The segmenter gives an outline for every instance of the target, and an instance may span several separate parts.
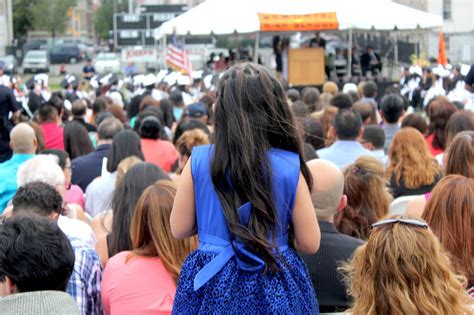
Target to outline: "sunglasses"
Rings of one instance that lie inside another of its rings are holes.
[[[375,223],[371,225],[372,227],[373,228],[388,224],[400,223],[404,224],[417,226],[419,227],[428,228],[428,223],[413,219],[387,219]]]

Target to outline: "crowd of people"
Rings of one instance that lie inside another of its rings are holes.
[[[311,86],[300,90],[289,88],[263,67],[252,63],[239,63],[228,68],[218,80],[166,78],[170,76],[138,75],[126,83],[113,76],[88,76],[84,83],[75,78],[66,81],[62,92],[50,92],[45,77],[32,78],[34,102],[21,105],[13,87],[0,85],[1,142],[0,185],[0,307],[2,314],[95,314],[282,313],[291,314],[347,311],[356,314],[471,314],[474,294],[474,208],[474,113],[444,96],[434,95],[421,109],[405,93],[403,84],[380,91],[373,81],[341,87],[328,80],[320,90]]]

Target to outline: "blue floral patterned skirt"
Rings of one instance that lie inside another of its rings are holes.
[[[315,292],[304,263],[294,250],[289,249],[281,253],[277,263],[280,270],[276,273],[249,272],[239,269],[234,256],[213,278],[197,291],[193,290],[193,282],[197,273],[218,254],[197,250],[191,253],[187,258],[182,268],[174,301],[173,314],[214,314],[218,313],[271,314],[319,314]]]

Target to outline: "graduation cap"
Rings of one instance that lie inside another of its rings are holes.
[[[460,71],[461,75],[466,76],[469,72],[471,68],[471,66],[467,64],[461,64],[460,67]]]
[[[147,86],[146,87],[150,86],[154,86],[158,81],[155,75],[150,73],[151,74],[147,74],[143,79],[143,83],[142,81],[143,86]]]
[[[420,76],[422,76],[422,68],[418,65],[414,65],[409,68],[409,73],[412,74],[416,74]]]
[[[183,86],[191,85],[192,84],[192,80],[189,76],[185,75],[179,75],[177,79],[177,84]]]
[[[116,74],[110,73],[106,75],[99,79],[99,85],[117,85],[119,82],[119,78]]]
[[[43,84],[47,86],[48,84],[49,78],[47,74],[43,73],[42,73],[34,76],[34,79],[35,83]]]
[[[72,88],[77,88],[78,84],[78,81],[75,75],[71,74],[67,74],[61,82],[60,85],[64,88],[71,84],[74,87]]]
[[[203,71],[201,70],[197,71],[192,71],[191,77],[193,78],[191,79],[198,80],[202,80],[203,76]]]
[[[163,78],[163,82],[164,82],[171,86],[177,83],[178,78],[180,75],[180,73],[176,72],[172,72],[165,76],[164,80]]]
[[[163,70],[160,70],[156,76],[157,81],[160,83],[161,83],[166,76],[169,72],[170,71],[166,70],[162,69]]]

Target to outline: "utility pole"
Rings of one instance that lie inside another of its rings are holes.
[[[113,31],[114,51],[116,51],[117,43],[118,43],[117,36],[117,27],[116,23],[117,5],[117,0],[113,0]]]
[[[133,0],[129,0],[128,3],[128,8],[129,14],[133,14]]]

